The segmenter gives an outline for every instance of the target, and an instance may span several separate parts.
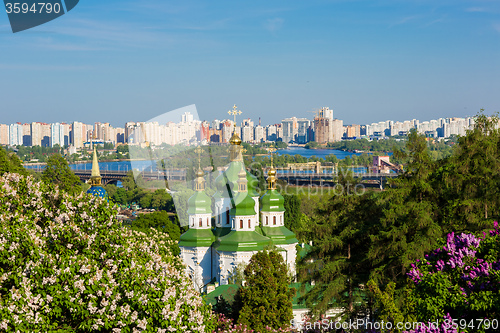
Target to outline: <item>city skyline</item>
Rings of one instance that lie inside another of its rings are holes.
[[[369,124],[343,124],[343,120],[334,118],[332,110],[326,107],[317,112],[313,120],[294,117],[282,119],[279,124],[268,124],[254,123],[250,118],[235,120],[228,119],[207,121],[197,120],[195,107],[191,105],[192,114],[184,109],[175,110],[173,115],[164,115],[146,122],[126,122],[123,127],[113,127],[110,123],[96,122],[92,125],[76,121],[69,123],[46,123],[40,122],[5,124],[0,124],[0,144],[15,146],[69,146],[80,149],[93,141],[100,142],[108,142],[116,145],[121,143],[159,146],[165,143],[169,145],[186,144],[228,143],[231,137],[235,132],[239,134],[243,142],[255,143],[281,141],[303,144],[313,141],[322,144],[360,138],[377,139],[392,136],[406,136],[411,129],[416,129],[419,134],[434,138],[447,138],[453,135],[465,135],[467,130],[473,128],[475,121],[474,117],[462,117],[441,118],[424,121],[416,119],[401,121],[388,120]],[[234,104],[234,110],[228,113],[234,116],[241,113]]]
[[[104,2],[89,0],[79,4],[70,14],[28,31],[12,34],[5,11],[0,12],[0,42],[3,46],[0,61],[2,101],[2,123],[41,121],[49,122],[71,122],[74,118],[87,123],[97,119],[118,126],[130,119],[145,121],[165,112],[196,103],[201,119],[221,119],[228,106],[236,103],[251,118],[261,115],[263,123],[277,123],[283,118],[328,106],[334,110],[334,116],[348,123],[359,123],[358,119],[366,119],[366,123],[388,119],[401,120],[417,118],[427,119],[474,116],[483,107],[488,115],[500,110],[497,91],[500,84],[500,3],[484,0],[470,1],[395,1],[296,1],[236,3],[227,1],[207,3],[198,0],[179,3],[150,0],[136,2],[111,0]]]

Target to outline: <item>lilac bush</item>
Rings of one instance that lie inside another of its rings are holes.
[[[414,284],[411,300],[415,303],[415,309],[417,318],[424,322],[439,320],[446,316],[447,320],[457,323],[456,328],[463,329],[464,332],[481,332],[488,331],[491,321],[500,318],[500,267],[499,244],[500,236],[498,223],[494,221],[494,228],[480,237],[470,234],[449,234],[443,245],[412,266],[408,275]],[[440,331],[431,331],[427,328],[421,328],[428,330],[414,332],[442,332]],[[456,332],[449,330],[445,332]]]
[[[212,332],[214,323],[210,307],[205,305],[184,274],[184,268],[180,260],[170,253],[168,235],[153,231],[151,236],[122,227],[116,218],[116,211],[105,200],[84,194],[73,196],[60,192],[57,188],[17,174],[6,174],[0,178],[0,331],[19,332],[142,332]]]

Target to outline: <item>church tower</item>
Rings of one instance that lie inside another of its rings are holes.
[[[231,230],[228,234],[217,239],[214,245],[215,254],[218,259],[218,272],[217,281],[221,284],[227,284],[229,279],[236,270],[238,263],[248,263],[253,254],[264,249],[266,246],[271,245],[271,240],[267,237],[263,236],[258,225],[258,221],[256,217],[255,202],[248,192],[246,172],[244,166],[240,166],[238,174],[237,188],[235,193],[231,202],[232,206],[230,212]]]
[[[292,273],[295,274],[296,245],[298,242],[294,233],[285,227],[284,222],[284,214],[285,210],[283,197],[276,188],[276,184],[277,180],[276,175],[276,171],[272,164],[272,154],[271,156],[271,167],[268,172],[268,179],[267,177],[268,188],[267,192],[262,197],[261,218],[262,230],[263,234],[271,239],[274,245],[281,249],[283,257]]]
[[[205,192],[205,186],[204,173],[199,166],[194,183],[194,188],[195,192],[188,200],[188,212],[189,230],[180,236],[179,246],[181,251],[180,255],[186,265],[186,269],[194,284],[196,290],[202,291],[203,287],[212,280],[212,270],[211,247],[215,239],[212,229],[211,220],[212,214],[210,197]]]
[[[106,199],[106,201],[109,201],[109,199],[107,191],[103,188],[101,183],[102,179],[100,174],[99,167],[96,150],[96,149],[94,145],[93,158],[91,176],[90,181],[89,181],[91,186],[87,191],[87,193],[99,197]]]

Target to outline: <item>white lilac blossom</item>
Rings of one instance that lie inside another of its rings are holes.
[[[184,268],[180,260],[171,254],[169,247],[171,241],[166,234],[153,231],[149,236],[121,226],[116,217],[116,210],[102,199],[84,194],[73,196],[60,192],[54,187],[17,174],[5,174],[0,179],[0,331],[39,332],[45,331],[100,332],[169,332],[174,331],[209,332],[212,321],[211,311],[183,274]]]

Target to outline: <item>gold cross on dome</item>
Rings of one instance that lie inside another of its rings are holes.
[[[241,115],[243,111],[237,110],[237,106],[235,104],[233,107],[233,110],[229,110],[228,113],[229,115],[233,115],[234,117],[234,124],[236,128],[236,115]]]
[[[198,154],[199,169],[201,166],[201,154],[203,151],[203,149],[199,146],[193,151]]]

